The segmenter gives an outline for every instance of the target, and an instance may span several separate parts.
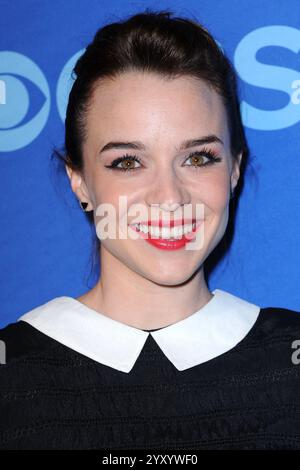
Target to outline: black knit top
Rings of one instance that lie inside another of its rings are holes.
[[[25,321],[18,321],[0,329],[0,338],[6,346],[6,363],[0,366],[0,449],[237,449],[300,449],[300,366],[297,353],[297,339],[300,345],[300,313],[282,308],[261,308],[256,322],[242,341],[228,351],[198,365],[179,371],[166,356],[150,334],[147,339],[131,371],[126,373],[98,362],[76,351],[43,333]]]

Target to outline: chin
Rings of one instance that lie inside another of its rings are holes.
[[[186,282],[194,275],[195,271],[191,270],[192,271],[186,271],[186,274],[181,271],[176,273],[177,272],[166,270],[166,272],[160,272],[159,275],[155,274],[146,276],[150,281],[156,284],[164,286],[177,286],[182,284]]]

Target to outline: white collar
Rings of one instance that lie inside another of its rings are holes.
[[[230,350],[245,337],[256,321],[260,311],[260,307],[243,299],[223,290],[216,289],[211,293],[215,295],[200,309],[184,319],[153,332],[148,332],[134,327],[113,319],[88,307],[74,298],[66,296],[57,297],[37,307],[17,319],[25,321],[41,332],[74,350],[98,362],[127,373],[132,369],[150,333],[165,355],[179,371],[185,370],[214,358]]]

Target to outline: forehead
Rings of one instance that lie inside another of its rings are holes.
[[[161,144],[164,140],[168,145],[168,137],[174,144],[174,139],[179,141],[202,134],[216,133],[224,142],[228,142],[226,112],[220,96],[204,81],[189,77],[179,77],[172,80],[153,73],[133,72],[127,72],[112,80],[106,80],[97,84],[92,95],[86,123],[88,139],[101,139],[121,137],[143,140],[154,138],[159,139]]]

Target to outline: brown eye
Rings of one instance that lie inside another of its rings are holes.
[[[208,165],[212,165],[217,162],[221,161],[221,160],[212,150],[208,149],[209,150],[197,151],[193,152],[188,156],[187,160],[189,160],[193,163],[187,165],[194,169],[196,169],[204,167]],[[204,160],[206,159],[207,161]]]
[[[139,163],[140,164],[141,163],[138,157],[126,154],[114,160],[111,165],[105,165],[105,167],[111,169],[121,171],[127,171],[136,170],[140,168],[134,166],[135,162]]]
[[[197,167],[199,164],[200,163],[198,162],[203,163],[203,157],[202,155],[200,156],[197,155],[190,157],[192,164],[196,164]]]
[[[124,160],[120,162],[122,169],[127,170],[127,169],[130,170],[135,168],[135,161],[131,159],[124,159]]]

